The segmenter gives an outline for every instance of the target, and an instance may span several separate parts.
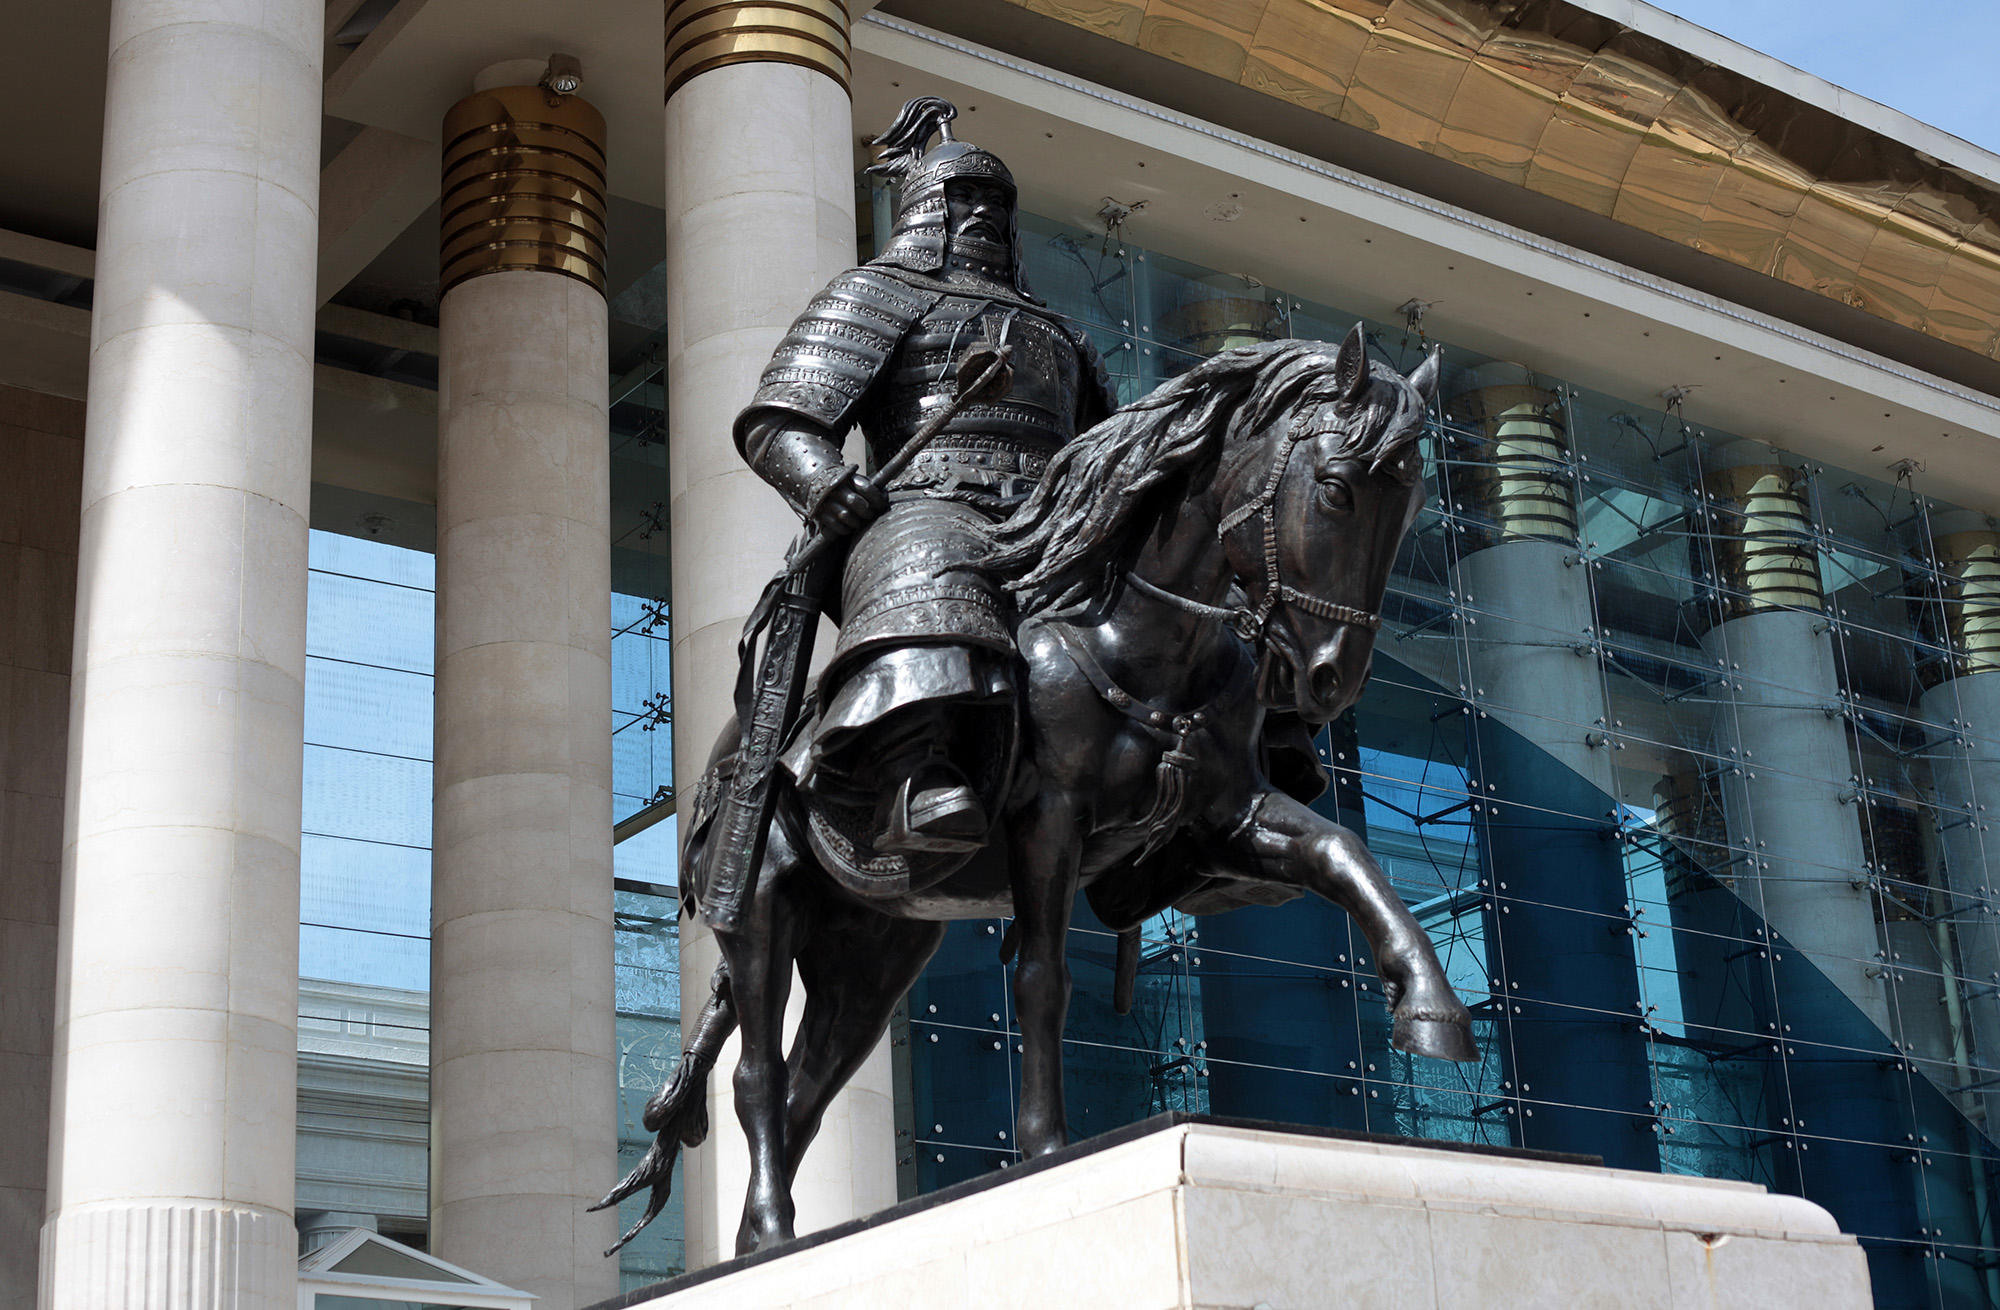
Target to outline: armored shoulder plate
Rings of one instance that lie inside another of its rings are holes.
[[[744,415],[769,407],[804,415],[839,435],[851,422],[856,404],[875,380],[902,337],[937,299],[879,271],[858,267],[841,274],[813,299],[779,344]],[[740,415],[736,423],[740,435],[745,420]]]

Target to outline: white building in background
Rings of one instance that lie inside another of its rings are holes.
[[[1141,1006],[1124,1022],[1094,1001],[1097,938],[1080,932],[1073,1091],[1080,1135],[1172,1108],[1596,1154],[1626,1166],[1744,1178],[1808,1195],[1864,1239],[1879,1305],[2000,1306],[1991,1088],[2000,1084],[2000,956],[1985,838],[2000,730],[1985,714],[2000,644],[2000,158],[1631,0],[1144,0],[1081,6],[1022,0],[608,0],[77,0],[0,6],[18,128],[0,148],[0,776],[0,1307],[294,1307],[300,1257],[402,1259],[356,1226],[559,1310],[724,1258],[743,1185],[724,1079],[672,1211],[615,1261],[616,1216],[585,1214],[644,1142],[636,1110],[674,1058],[683,972],[701,997],[715,952],[674,910],[673,781],[696,776],[728,708],[738,627],[794,525],[729,444],[730,421],[792,315],[880,237],[886,205],[859,180],[865,141],[912,94],[943,94],[1020,179],[1025,257],[1040,293],[1094,333],[1127,400],[1225,344],[1368,324],[1385,356],[1448,345],[1428,505],[1397,572],[1370,698],[1325,741],[1338,814],[1365,828],[1478,1011],[1489,1062],[1460,1079],[1387,1054],[1366,965],[1338,915],[1295,908],[1151,924]],[[1006,1162],[1010,1076],[1004,974],[983,923],[955,933],[824,1135],[798,1187],[802,1231],[864,1214]]]

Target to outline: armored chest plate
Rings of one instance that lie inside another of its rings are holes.
[[[969,345],[985,336],[997,338],[1005,325],[1006,339],[1014,350],[1012,387],[999,401],[970,405],[958,413],[934,444],[941,449],[954,446],[953,437],[980,438],[979,447],[997,439],[1003,446],[1045,454],[1075,436],[1081,368],[1075,345],[1057,325],[1038,315],[972,296],[947,296],[912,328],[888,363],[878,400],[861,417],[879,459],[894,451],[932,415],[952,401],[956,360]]]

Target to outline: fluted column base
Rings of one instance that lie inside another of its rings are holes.
[[[296,1305],[297,1233],[291,1218],[284,1213],[210,1202],[187,1201],[98,1205],[65,1209],[43,1225],[40,1301],[43,1310],[290,1310]]]

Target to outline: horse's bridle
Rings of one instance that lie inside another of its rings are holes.
[[[1215,532],[1219,541],[1256,514],[1263,518],[1262,554],[1265,568],[1264,588],[1253,604],[1234,608],[1208,605],[1160,588],[1130,573],[1126,580],[1142,593],[1186,611],[1227,623],[1244,641],[1262,649],[1270,617],[1280,603],[1289,604],[1319,617],[1377,632],[1383,621],[1379,614],[1324,600],[1284,583],[1280,573],[1276,527],[1276,499],[1296,449],[1307,439],[1318,434],[1308,431],[1310,418],[1319,411],[1322,401],[1302,405],[1287,434],[1282,457],[1274,460],[1268,479],[1261,493],[1222,519]]]

